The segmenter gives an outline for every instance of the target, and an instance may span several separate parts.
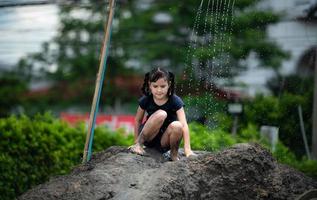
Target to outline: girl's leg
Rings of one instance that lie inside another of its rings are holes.
[[[149,117],[151,118],[148,119],[139,135],[137,140],[138,142],[134,145],[130,147],[130,150],[135,153],[143,155],[144,153],[144,149],[143,151],[142,144],[146,141],[151,141],[158,133],[160,129],[160,128],[163,124],[163,123],[167,116],[167,113],[163,110],[158,110]]]
[[[166,119],[167,115],[166,111],[162,110],[157,110],[156,112],[152,114],[145,124],[138,138],[139,143],[142,144],[146,141],[150,141],[158,134],[160,129],[163,124],[165,119]]]
[[[168,127],[164,133],[161,139],[161,145],[163,148],[170,147],[171,151],[171,158],[173,161],[178,160],[178,153],[179,145],[181,141],[183,134],[183,125],[178,121],[173,121]]]

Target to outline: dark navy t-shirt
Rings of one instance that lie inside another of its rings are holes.
[[[177,120],[177,116],[176,112],[184,106],[184,104],[181,98],[174,94],[174,95],[171,96],[166,103],[160,106],[155,103],[153,97],[153,95],[147,96],[142,96],[139,100],[139,106],[144,110],[147,112],[147,119],[155,112],[160,109],[166,111],[167,115],[167,117],[164,122],[163,127],[164,125],[166,126],[172,122]]]

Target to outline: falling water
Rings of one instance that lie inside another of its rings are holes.
[[[207,9],[205,17],[204,32],[203,30],[204,34],[203,46],[202,51],[204,48],[204,46],[209,39],[209,35],[207,35],[207,24],[208,18],[210,14],[209,12],[210,0],[209,0],[207,5]],[[203,81],[202,80],[206,81],[207,80],[209,76],[208,77],[208,72],[205,76],[205,78],[203,78],[203,71],[205,71],[203,65],[204,65],[202,61],[200,61],[200,68],[199,66],[200,74],[199,81]],[[207,104],[208,100],[207,95],[207,91],[205,91],[205,107],[209,106]],[[207,116],[207,113],[208,115],[207,109],[204,109],[203,111],[203,115],[206,116]],[[208,52],[210,51],[207,48]]]
[[[230,52],[231,47],[230,43],[231,44],[232,35],[233,31],[233,18],[234,14],[233,11],[234,13],[234,8],[235,0],[233,0],[232,6],[231,11],[232,9],[230,24],[231,22],[229,29],[230,27],[229,36],[229,46],[228,47]]]
[[[222,59],[220,58],[222,55],[222,46],[223,42],[221,36],[222,38],[223,32],[223,27],[222,22],[223,18],[221,14],[224,13],[222,9],[221,11],[222,5],[222,0],[221,0],[218,5],[219,7],[217,11],[218,17],[216,21],[217,22],[216,31],[217,40],[215,41],[217,49],[217,54],[219,62]],[[224,63],[217,62],[217,69],[219,70],[218,75],[219,77],[223,72],[223,67],[220,65]],[[219,30],[220,28],[220,32],[219,34]]]
[[[227,15],[225,17],[224,32],[226,32],[228,27],[228,21],[229,17],[230,7],[231,0],[228,0],[228,5],[227,3],[226,11]],[[226,39],[230,39],[228,37],[228,34]]]
[[[223,10],[221,20],[221,27],[220,42],[220,54],[223,54],[224,52],[223,45],[224,41],[225,33],[226,26],[225,21],[228,15],[225,5],[226,5],[226,0],[224,0],[224,2],[222,6]]]
[[[230,53],[229,55],[232,34],[233,30],[233,16],[235,0],[209,0],[208,1],[201,0],[199,7],[197,9],[193,27],[190,35],[186,58],[186,67],[184,77],[187,82],[181,85],[181,91],[185,90],[185,86],[188,93],[188,99],[193,105],[190,111],[191,118],[197,119],[200,116],[212,116],[212,109],[218,105],[211,105],[213,88],[212,85],[218,77],[219,77],[224,73],[230,62]],[[200,95],[204,95],[204,99],[196,98]],[[197,102],[198,99],[202,100],[204,102]],[[204,82],[203,85],[200,83]]]
[[[193,86],[194,77],[194,73],[191,71],[193,70],[192,66],[194,66],[194,61],[195,55],[193,55],[193,51],[194,53],[197,48],[197,45],[198,31],[200,19],[201,18],[202,8],[204,0],[201,0],[201,2],[197,10],[196,15],[194,21],[194,23],[189,40],[189,44],[187,49],[186,62],[186,63],[190,63],[189,67],[188,64],[186,67],[184,76],[185,80],[188,80],[186,88],[187,87],[189,90],[188,97],[190,102],[192,102],[192,96],[191,89],[196,86],[194,84]],[[191,113],[194,117],[198,116],[197,111],[199,111],[195,109]],[[182,91],[184,87],[182,83],[181,90]]]

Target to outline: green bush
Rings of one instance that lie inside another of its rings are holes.
[[[220,129],[210,130],[208,129],[204,126],[200,124],[196,123],[190,123],[189,127],[190,129],[191,141],[191,145],[192,149],[198,150],[213,151],[217,151],[230,146],[236,143],[236,140],[232,136],[225,132]]]
[[[238,139],[237,137],[238,142],[257,142],[261,140],[259,132],[257,126],[256,126],[253,124],[249,123],[244,129],[240,130],[240,133],[238,135]]]
[[[245,102],[244,109],[244,114],[242,117],[242,121],[240,121],[246,125],[249,123],[253,123],[259,125],[257,126],[266,125],[278,126],[279,124],[279,119],[281,118],[281,114],[279,108],[279,100],[274,97],[270,97],[258,96],[251,102]]]
[[[296,161],[296,166],[293,166],[304,173],[309,176],[315,179],[317,179],[317,161],[315,160],[310,160],[305,157],[301,160],[297,162]]]
[[[54,118],[48,113],[43,115],[37,115],[32,119],[26,116],[17,117],[13,116],[8,118],[0,119],[0,178],[0,200],[12,199],[19,195],[31,187],[40,183],[47,181],[50,176],[61,174],[65,174],[69,172],[71,168],[80,163],[83,151],[86,134],[86,128],[84,124],[79,124],[75,127],[70,126],[64,122]],[[104,127],[97,127],[95,131],[94,144],[94,152],[102,150],[114,145],[130,145],[133,141],[133,136],[124,136],[122,131],[113,132]]]
[[[303,115],[308,142],[310,145],[311,141],[311,126],[312,128],[311,120],[311,100],[307,96],[303,96],[285,93],[280,96],[280,98],[267,96],[258,96],[251,102],[245,102],[244,110],[244,114],[241,118],[240,125],[242,127],[246,127],[250,123],[255,124],[258,128],[262,125],[268,125],[275,126],[279,127],[279,137],[282,142],[289,148],[293,151],[298,158],[301,158],[305,153],[304,149],[304,145],[301,133],[299,119],[298,110],[298,106],[302,105]]]
[[[213,128],[218,127],[222,124],[222,119],[225,116],[220,114],[225,112],[226,106],[225,102],[221,101],[217,99],[210,93],[206,93],[199,96],[186,96],[184,99],[186,113],[190,113],[191,114],[187,116],[188,121],[197,121],[206,125],[209,127]]]
[[[277,145],[276,150],[277,151],[273,152],[273,156],[277,159],[278,162],[289,165],[298,170],[313,178],[317,179],[317,162],[316,160],[312,160],[306,159],[308,158],[304,156],[301,158],[297,158],[294,153],[290,151],[287,147],[280,142]]]

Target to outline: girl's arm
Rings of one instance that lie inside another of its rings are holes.
[[[191,149],[190,142],[190,137],[189,130],[185,114],[184,109],[183,107],[176,112],[177,114],[178,120],[182,123],[183,127],[183,134],[184,144],[184,148],[185,154],[187,157],[194,154]]]
[[[135,118],[134,133],[134,143],[136,144],[138,140],[139,130],[139,128],[142,122],[144,116],[145,110],[144,110],[139,106],[136,113]]]

